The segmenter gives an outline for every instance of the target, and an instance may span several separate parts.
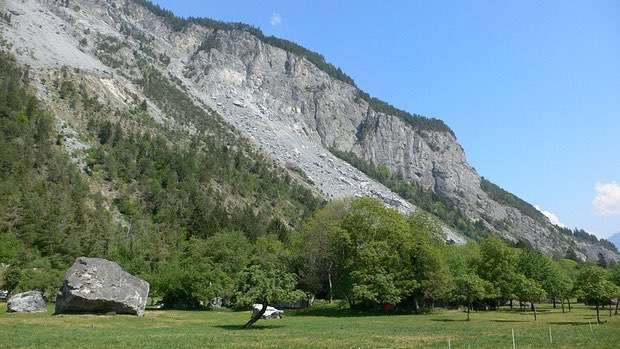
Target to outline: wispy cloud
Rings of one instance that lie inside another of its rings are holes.
[[[544,210],[543,208],[538,205],[534,205],[535,208],[548,218],[551,223],[565,228],[567,226],[566,225],[562,223],[557,215],[549,211]]]
[[[614,181],[609,182],[600,182],[595,185],[596,195],[593,201],[593,207],[596,214],[601,216],[620,215],[620,184]]]
[[[273,13],[270,19],[270,23],[272,26],[276,26],[282,23],[282,18],[280,14],[278,13]]]

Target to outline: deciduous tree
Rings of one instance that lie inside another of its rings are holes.
[[[534,320],[536,320],[537,316],[535,304],[544,300],[547,296],[547,295],[543,287],[535,280],[518,274],[515,290],[515,294],[521,302],[525,301],[529,302],[534,316]]]
[[[453,291],[453,298],[457,303],[465,306],[467,310],[467,320],[470,321],[470,313],[474,303],[480,301],[481,301],[489,296],[489,290],[493,287],[491,283],[481,278],[477,275],[473,273],[468,273],[455,278],[455,287]]]
[[[295,289],[296,281],[294,275],[283,271],[258,265],[253,265],[241,271],[237,282],[235,294],[235,298],[237,306],[250,306],[256,303],[261,304],[261,308],[259,312],[254,312],[251,318],[244,326],[244,328],[249,328],[263,316],[268,306],[273,305],[277,302],[289,302],[298,300],[306,295],[302,292]]]
[[[577,296],[582,299],[588,304],[594,304],[596,308],[597,322],[600,323],[599,309],[604,304],[609,303],[610,299],[614,298],[617,292],[617,287],[610,281],[608,279],[607,271],[601,267],[592,265],[584,267],[579,272],[575,286],[577,291]]]

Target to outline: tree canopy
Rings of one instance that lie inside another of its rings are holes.
[[[602,305],[610,303],[612,298],[616,298],[619,294],[618,287],[608,279],[609,276],[606,270],[598,266],[584,266],[579,272],[575,285],[577,297],[581,298],[588,304],[593,304],[596,308],[597,322],[600,323],[599,309]]]
[[[244,327],[248,328],[254,324],[265,312],[268,306],[277,302],[290,302],[299,300],[306,295],[302,292],[295,289],[296,282],[294,275],[280,270],[266,267],[259,265],[252,265],[242,270],[239,275],[235,291],[235,298],[238,306],[249,306],[256,303],[261,304],[261,309],[258,313],[254,314]]]

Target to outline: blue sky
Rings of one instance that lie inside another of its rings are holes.
[[[266,33],[292,40],[324,55],[328,61],[342,68],[366,91],[408,111],[443,119],[456,133],[471,163],[481,175],[558,217],[561,222],[571,227],[579,226],[604,237],[620,230],[620,1],[327,1],[253,1],[157,0],[156,2],[182,16],[202,16],[228,21],[240,21],[259,27]]]

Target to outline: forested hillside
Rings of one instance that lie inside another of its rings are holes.
[[[67,70],[56,75],[57,101],[53,104],[67,105],[88,115],[87,129],[93,144],[87,152],[85,171],[81,172],[63,150],[64,135],[54,126],[57,121],[30,92],[28,70],[20,69],[9,54],[0,54],[1,175],[0,180],[0,260],[3,264],[2,286],[12,292],[39,288],[51,299],[59,287],[63,273],[77,255],[104,257],[119,262],[124,268],[147,279],[152,285],[151,297],[167,307],[206,308],[216,296],[233,305],[247,306],[243,293],[235,292],[254,271],[274,273],[294,282],[300,296],[343,299],[352,308],[377,310],[389,303],[401,311],[426,311],[438,304],[461,304],[470,309],[476,304],[494,308],[512,299],[534,303],[549,299],[560,304],[583,291],[578,275],[607,275],[604,269],[579,265],[570,259],[554,261],[539,253],[511,247],[492,237],[460,246],[444,243],[439,220],[421,210],[407,217],[372,198],[336,201],[324,206],[320,200],[240,142],[234,147],[224,144],[221,132],[228,132],[215,115],[192,109],[192,101],[175,100],[175,87],[165,78],[152,71],[145,77],[143,89],[162,108],[182,121],[199,112],[204,122],[197,136],[180,142],[180,134],[155,123],[146,123],[149,104],[143,100],[127,111],[117,110],[111,118],[109,107],[90,95],[87,86]],[[382,177],[388,184],[397,185],[398,181],[379,167],[365,169]],[[617,289],[607,283],[609,295]],[[417,189],[411,188],[413,198]]]
[[[128,269],[152,281],[152,274],[166,277],[161,268],[181,273],[186,270],[179,265],[201,244],[216,244],[223,238],[253,248],[256,241],[277,246],[289,240],[290,231],[322,204],[322,200],[257,153],[246,143],[234,141],[234,133],[213,114],[209,116],[190,101],[175,98],[175,88],[165,79],[152,76],[145,82],[145,91],[164,109],[174,110],[179,119],[198,116],[203,122],[200,135],[191,140],[172,130],[147,121],[145,101],[137,103],[135,108],[124,112],[102,104],[66,70],[59,74],[56,81],[58,102],[88,115],[87,128],[94,145],[87,151],[85,172],[80,171],[63,150],[64,138],[56,127],[57,121],[33,95],[28,83],[28,70],[20,69],[12,57],[4,51],[1,55],[1,98],[0,181],[0,231],[1,236],[0,261],[6,265],[4,286],[12,290],[45,289],[48,296],[55,293],[65,269],[80,255],[99,256],[118,261]],[[111,190],[111,195],[102,196],[103,188]],[[187,267],[196,266],[190,257]]]
[[[5,273],[5,288],[14,289],[49,288],[58,284],[62,272],[76,255],[109,255],[118,248],[119,236],[119,226],[115,224],[109,211],[103,207],[102,197],[89,191],[88,186],[76,167],[56,144],[55,120],[28,90],[28,73],[18,67],[11,56],[2,51],[0,58],[0,159],[0,262],[11,265]]]

